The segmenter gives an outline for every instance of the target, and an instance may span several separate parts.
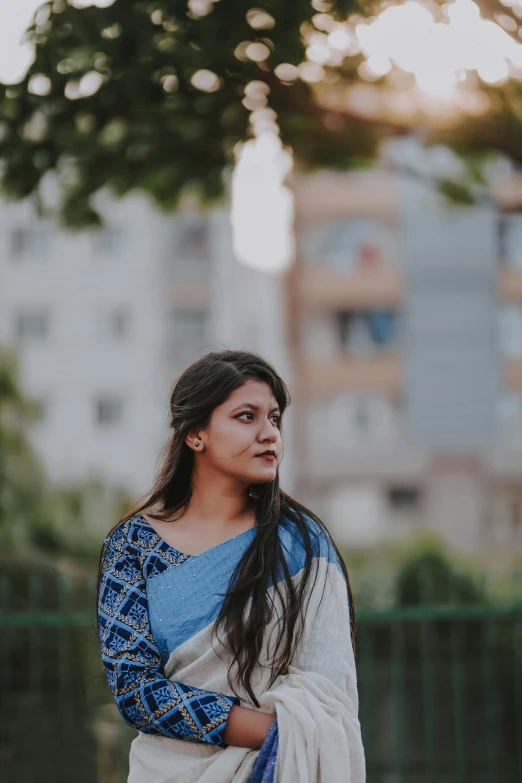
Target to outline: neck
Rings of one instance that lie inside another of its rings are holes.
[[[251,499],[248,495],[248,485],[232,477],[210,471],[200,466],[195,466],[192,477],[192,493],[187,514],[204,524],[208,522],[215,526],[226,526],[247,516],[253,511],[253,504]]]

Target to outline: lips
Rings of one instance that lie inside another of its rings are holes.
[[[274,459],[276,458],[276,453],[272,450],[267,450],[267,451],[257,455],[256,456],[265,458]]]

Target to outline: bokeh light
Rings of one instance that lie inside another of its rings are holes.
[[[283,182],[291,169],[293,162],[291,154],[283,148],[279,134],[276,112],[267,106],[269,89],[265,82],[254,80],[245,85],[245,101],[261,102],[262,106],[253,110],[250,116],[250,128],[253,138],[236,149],[237,162],[232,177],[232,197],[231,216],[234,250],[238,259],[248,266],[265,272],[280,273],[287,269],[294,257],[294,238],[293,227],[294,213],[293,196]]]
[[[415,102],[417,111],[439,114],[441,101],[455,112],[467,112],[466,107],[474,106],[471,113],[480,114],[479,108],[484,106],[483,86],[501,85],[509,79],[522,77],[522,45],[509,34],[516,32],[517,22],[510,16],[496,13],[495,21],[483,18],[479,6],[472,0],[457,0],[439,5],[428,0],[408,0],[400,5],[389,5],[376,15],[367,19],[356,13],[339,22],[323,10],[313,17],[313,25],[304,25],[302,32],[307,45],[306,60],[297,67],[300,78],[313,85],[325,81],[326,69],[338,68],[345,59],[362,54],[364,59],[357,69],[359,77],[370,84],[377,83],[383,94],[382,100],[377,101],[381,110],[390,102],[392,113],[401,114],[401,94],[409,93]],[[502,0],[503,4],[510,7],[522,17],[522,6],[514,0]],[[388,79],[401,72],[413,79],[402,84]],[[345,91],[346,103],[353,108],[358,99]]]

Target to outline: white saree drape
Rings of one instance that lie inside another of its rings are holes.
[[[365,758],[358,712],[357,678],[350,631],[346,583],[335,554],[325,534],[321,533],[320,544],[314,555],[315,579],[309,594],[302,637],[289,670],[268,689],[269,671],[261,665],[257,673],[254,689],[263,711],[277,714],[279,740],[273,783],[363,783],[366,779]],[[131,745],[129,783],[247,783],[259,752],[231,746],[224,747],[139,733]],[[171,641],[171,652],[165,667],[166,677],[190,686],[232,695],[227,679],[228,663],[225,651],[212,639],[213,621],[178,645]],[[154,588],[170,598],[170,612],[176,595],[183,600],[205,601],[206,593],[219,577],[219,563],[213,562],[205,573],[199,574],[188,592],[182,565],[165,573],[153,580]],[[302,573],[295,543],[284,529],[281,535],[296,581]],[[158,598],[150,603],[157,613],[165,613],[167,608]],[[269,660],[271,652],[269,631],[267,637],[265,662]],[[245,695],[239,692],[242,704],[252,707]]]

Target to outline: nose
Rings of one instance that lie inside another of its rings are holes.
[[[278,439],[279,435],[279,428],[270,419],[266,419],[262,430],[259,437],[261,441],[265,441],[273,443]]]

